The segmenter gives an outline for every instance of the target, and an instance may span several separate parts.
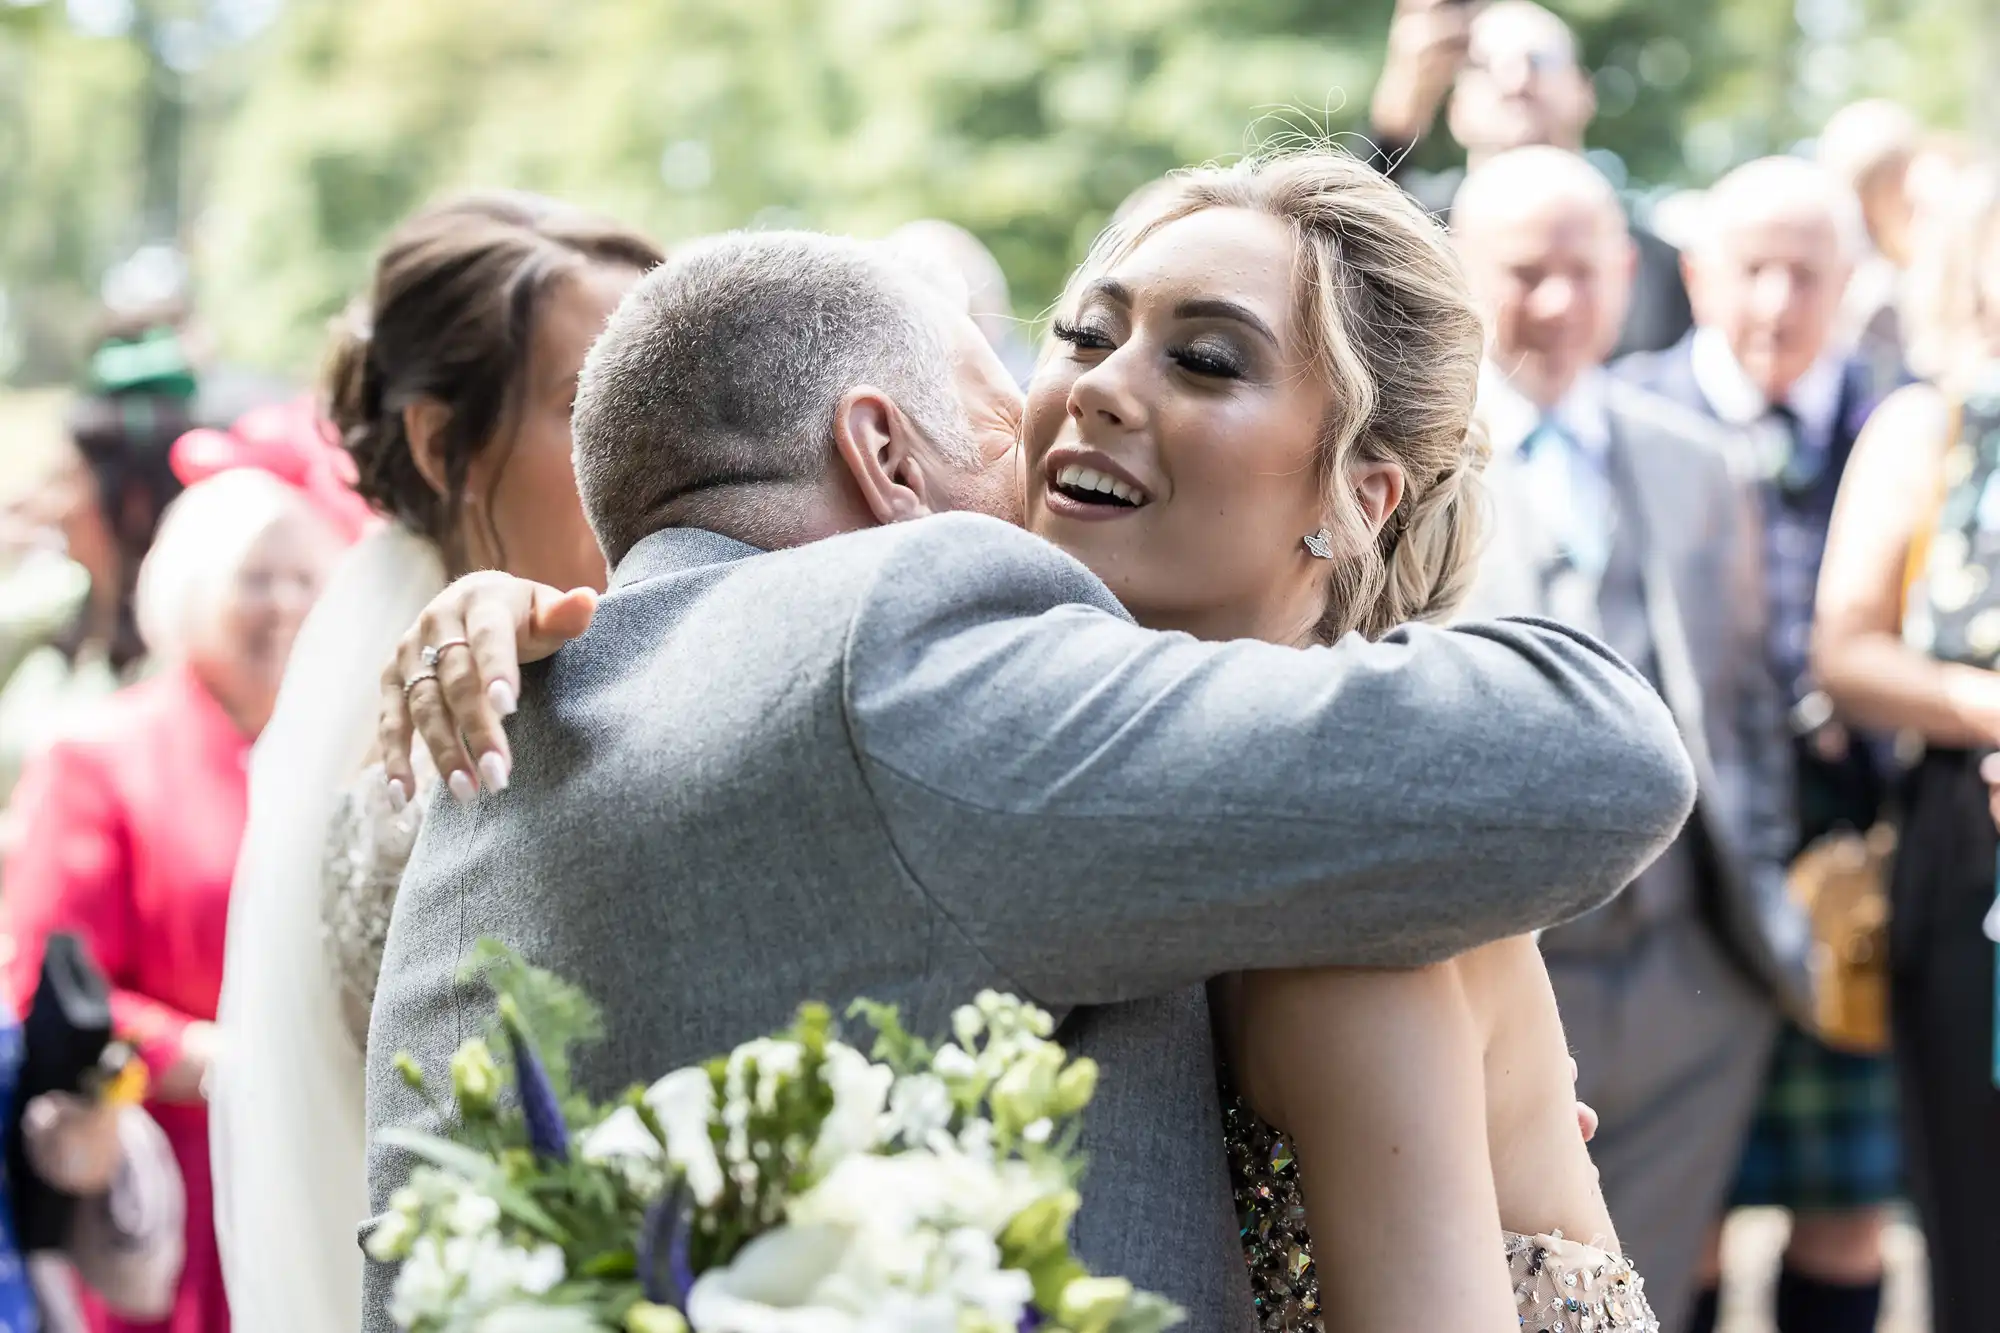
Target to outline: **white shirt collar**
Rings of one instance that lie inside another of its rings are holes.
[[[1600,458],[1609,451],[1611,434],[1606,395],[1606,373],[1596,366],[1585,371],[1552,410],[1545,411],[1518,390],[1489,360],[1482,368],[1477,408],[1496,454],[1516,453],[1545,419],[1551,419],[1589,454]]]
[[[1718,417],[1733,425],[1745,425],[1761,420],[1773,407],[1741,368],[1723,334],[1712,327],[1697,328],[1690,347],[1691,370],[1700,391]],[[1792,386],[1785,401],[1809,439],[1822,441],[1831,437],[1839,410],[1843,383],[1843,363],[1838,355],[1824,354]]]

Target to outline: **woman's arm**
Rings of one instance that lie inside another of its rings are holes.
[[[1484,1041],[1455,962],[1407,971],[1318,969],[1245,973],[1226,988],[1224,1031],[1239,1089],[1260,1116],[1292,1135],[1316,1253],[1324,1323],[1331,1329],[1368,1328],[1382,1322],[1382,1293],[1421,1291],[1425,1328],[1497,1333],[1520,1326],[1505,1254],[1488,1131]]]
[[[1905,644],[1901,636],[1906,569],[1913,541],[1935,519],[1941,488],[1942,459],[1951,441],[1952,414],[1942,393],[1920,384],[1896,392],[1877,409],[1859,439],[1842,480],[1819,583],[1813,650],[1814,669],[1821,685],[1845,717],[1865,728],[1914,730],[1934,744],[1977,748],[2000,744],[2000,676],[1984,670],[1935,661]]]
[[[14,796],[22,836],[7,860],[4,901],[0,907],[12,953],[6,962],[7,991],[21,1014],[27,1013],[38,985],[48,937],[61,930],[79,935],[112,987],[113,1022],[120,1035],[133,1042],[149,1069],[155,1096],[165,1101],[198,1102],[214,1043],[213,1026],[152,997],[124,988],[132,968],[134,935],[129,834],[121,801],[104,771],[102,757],[87,744],[60,741],[27,766]]]

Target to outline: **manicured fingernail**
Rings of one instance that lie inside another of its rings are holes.
[[[409,796],[401,779],[392,778],[387,782],[389,802],[394,813],[400,813],[407,807]]]
[[[477,789],[473,779],[462,770],[454,770],[449,776],[447,784],[451,793],[459,803],[469,805],[476,799]]]
[[[508,681],[495,679],[489,686],[488,691],[489,701],[502,718],[513,715],[517,709],[517,701],[514,689]]]
[[[496,751],[489,751],[478,760],[478,767],[488,789],[495,792],[507,790],[509,776],[509,767],[506,758]]]

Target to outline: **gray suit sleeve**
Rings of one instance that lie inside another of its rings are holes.
[[[1667,711],[1640,676],[1586,637],[1551,625],[1509,622],[1400,630],[1383,641],[1301,650],[1254,642],[1210,643],[1135,627],[1088,571],[1040,540],[983,520],[935,519],[912,525],[856,611],[846,652],[846,705],[852,743],[903,865],[953,927],[1028,994],[1049,1005],[1113,1002],[1238,969],[1317,965],[1418,965],[1566,919],[1609,898],[1666,845],[1691,809],[1694,778]]]

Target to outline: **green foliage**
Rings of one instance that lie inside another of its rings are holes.
[[[206,311],[229,354],[303,377],[317,364],[326,322],[357,289],[388,226],[437,194],[486,185],[542,190],[609,212],[673,242],[729,226],[803,225],[877,235],[915,216],[948,216],[986,240],[1013,282],[1016,313],[1031,320],[1045,308],[1088,239],[1128,192],[1173,166],[1229,156],[1300,125],[1343,136],[1362,129],[1393,0],[647,0],[289,0],[281,19],[250,47],[213,59],[190,80],[187,227]],[[1969,39],[2000,27],[1999,0],[1550,0],[1577,27],[1586,61],[1600,73],[1593,145],[1616,153],[1637,185],[1703,180],[1749,155],[1789,147],[1840,101],[1869,92],[1900,96],[1944,124],[1997,97],[1995,41]],[[0,3],[0,277],[29,380],[73,369],[100,273],[141,239],[149,66],[133,42],[74,35],[49,0],[23,8]],[[1456,152],[1441,132],[1418,147],[1421,164],[1448,165]]]

